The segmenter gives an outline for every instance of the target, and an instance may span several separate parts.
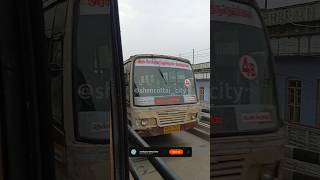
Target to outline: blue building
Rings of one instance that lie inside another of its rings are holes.
[[[210,103],[210,62],[205,62],[207,63],[194,64],[192,65],[195,75],[197,90],[198,97],[201,103],[209,105]]]
[[[288,123],[286,127],[288,136],[287,142],[290,146],[286,146],[286,158],[284,164],[285,168],[283,172],[286,180],[299,180],[303,179],[320,180],[320,148],[319,144],[320,134],[320,27],[320,1],[312,1],[314,2],[300,4],[272,9],[266,9],[262,10],[264,20],[268,30],[272,49],[275,56],[276,76],[281,118]]]
[[[320,127],[320,115],[319,117],[320,109],[320,57],[304,56],[278,56],[275,61],[276,67],[276,74],[278,93],[278,97],[280,106],[280,110],[281,118],[288,121],[292,122],[296,122],[305,125],[316,127]]]
[[[319,92],[320,68],[320,16],[319,11],[320,5],[320,1],[315,1],[313,2],[300,4],[272,9],[266,9],[262,10],[262,14],[269,33],[272,50],[276,58],[276,76],[278,83],[278,94],[280,105],[282,119],[287,121],[309,126],[320,128],[319,103],[320,96]]]

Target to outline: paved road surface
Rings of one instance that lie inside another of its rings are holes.
[[[173,169],[178,176],[183,180],[196,180],[209,179],[210,175],[210,147],[209,142],[188,132],[183,131],[181,132],[163,136],[144,138],[151,146],[188,146],[192,147],[193,153],[192,157],[175,157],[167,158],[169,157],[162,158],[169,167]],[[162,179],[161,177],[149,161],[144,158],[132,158],[134,164],[139,173],[142,177],[143,180],[153,180]]]

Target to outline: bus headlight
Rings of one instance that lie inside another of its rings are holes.
[[[272,164],[270,165],[266,165],[262,167],[261,176],[261,180],[272,180],[276,179],[277,173],[277,166],[278,168],[277,164]]]
[[[190,118],[191,116],[191,120],[195,120],[197,118],[197,114],[199,113],[195,113],[191,114]]]
[[[148,119],[141,119],[141,124],[142,126],[146,126],[148,123]]]
[[[141,125],[143,126],[152,125],[156,125],[156,119],[154,118],[143,118],[145,119],[141,119]]]

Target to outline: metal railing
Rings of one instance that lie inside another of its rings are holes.
[[[320,155],[320,129],[312,127],[299,124],[291,123],[286,123],[287,126],[288,140],[287,148],[292,152],[296,149],[303,150],[304,153],[316,153]],[[286,164],[285,162],[284,168],[292,172],[295,172],[309,176],[320,178],[320,165],[318,164],[311,163],[303,160],[304,159],[295,159],[292,154],[290,156],[286,158]]]
[[[201,107],[206,109],[210,109],[210,102],[206,101],[201,101],[200,103]]]
[[[180,178],[166,165],[164,161],[163,161],[158,157],[148,157],[148,159],[150,162],[152,164],[162,177],[163,179],[170,180],[180,180]],[[128,124],[128,133],[129,139],[138,144],[139,146],[144,147],[150,147],[147,142],[144,141]],[[136,169],[135,169],[131,160],[129,160],[129,165],[130,171],[132,175],[135,180],[140,180],[139,174],[138,173]]]
[[[289,146],[310,151],[318,153],[320,153],[320,129],[308,126],[297,124],[292,123],[288,123],[287,125],[288,135],[288,146]]]

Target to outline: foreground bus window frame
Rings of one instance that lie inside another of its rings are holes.
[[[86,168],[81,157],[88,149],[92,150],[92,152],[102,152],[104,147],[107,153],[108,159],[106,163],[110,164],[110,169],[105,169],[111,179],[128,179],[129,176],[127,148],[127,125],[123,86],[122,54],[120,32],[118,5],[117,0],[107,0],[102,2],[108,3],[110,12],[109,19],[107,26],[111,29],[111,40],[111,49],[113,56],[110,65],[113,70],[113,76],[110,85],[109,93],[110,97],[111,120],[110,127],[111,136],[109,145],[102,141],[83,141],[76,138],[76,130],[77,126],[75,122],[75,116],[73,116],[73,98],[72,78],[74,51],[75,45],[73,41],[76,39],[77,16],[80,0],[55,0],[53,1],[45,1],[44,4],[45,5],[44,10],[56,7],[63,3],[67,3],[66,23],[63,24],[63,32],[61,33],[63,42],[63,62],[64,68],[62,69],[64,90],[62,90],[64,100],[63,105],[63,114],[65,115],[63,121],[63,126],[58,129],[59,136],[64,136],[65,140],[65,147],[69,146],[69,149],[58,146],[54,150],[58,152],[57,157],[64,158],[63,165],[67,171],[70,167],[71,172],[66,172],[69,177],[86,178],[82,176],[78,177],[81,172],[87,176],[91,173],[81,171],[74,166],[77,164],[85,170]],[[77,163],[72,166],[72,162],[78,162],[83,162],[81,163]],[[106,145],[111,149],[108,152]],[[65,163],[73,158],[69,163]],[[91,145],[91,149],[87,148]],[[80,151],[76,151],[77,147]],[[70,156],[62,156],[67,154]],[[86,4],[86,1],[81,2]],[[52,33],[54,30],[48,32]]]

